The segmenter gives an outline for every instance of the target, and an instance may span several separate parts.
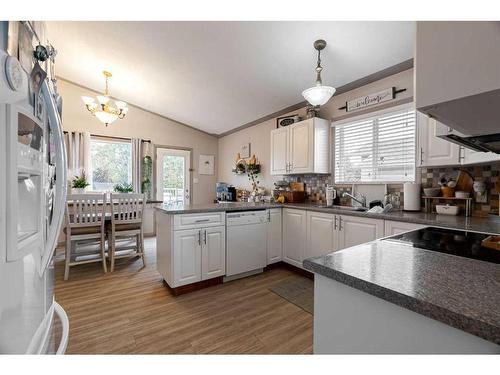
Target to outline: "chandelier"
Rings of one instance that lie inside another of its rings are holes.
[[[316,82],[314,86],[303,91],[302,94],[305,99],[314,107],[324,105],[332,97],[336,90],[334,87],[327,86],[323,86],[321,76],[322,71],[320,53],[325,48],[327,44],[325,40],[320,40],[314,41],[314,48],[318,51],[318,55],[316,71]]]
[[[127,103],[117,100],[114,101],[116,108],[109,105],[110,101],[108,85],[108,81],[112,74],[107,71],[103,71],[103,75],[105,76],[105,90],[103,95],[97,96],[97,103],[94,98],[86,96],[82,96],[82,99],[88,111],[99,119],[103,123],[107,126],[112,123],[117,119],[123,119],[128,111]]]

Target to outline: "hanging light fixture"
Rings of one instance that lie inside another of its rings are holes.
[[[325,48],[327,44],[325,40],[320,40],[314,41],[314,48],[318,51],[318,55],[316,71],[316,81],[315,86],[307,89],[302,92],[303,97],[314,107],[324,105],[332,97],[336,90],[334,87],[329,86],[325,86],[322,84],[321,73],[323,69],[321,66],[321,60],[320,55],[321,51]]]
[[[105,76],[105,90],[103,95],[97,96],[97,103],[94,98],[86,96],[82,96],[82,100],[90,113],[98,118],[103,123],[107,126],[112,123],[117,119],[123,119],[128,111],[127,103],[116,100],[114,101],[116,108],[109,105],[110,101],[109,92],[108,81],[112,74],[107,71],[103,71],[103,75]]]

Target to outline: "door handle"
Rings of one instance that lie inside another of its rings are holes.
[[[207,233],[205,229],[204,234],[204,243],[206,246],[207,242]]]

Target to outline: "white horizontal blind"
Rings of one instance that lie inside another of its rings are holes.
[[[415,131],[415,109],[407,108],[344,124],[335,127],[335,183],[371,182],[395,182],[414,181],[415,175],[415,144],[416,140]]]

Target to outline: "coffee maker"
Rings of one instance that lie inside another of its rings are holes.
[[[228,184],[223,182],[217,182],[216,185],[216,197],[217,201],[227,201],[228,191]]]

